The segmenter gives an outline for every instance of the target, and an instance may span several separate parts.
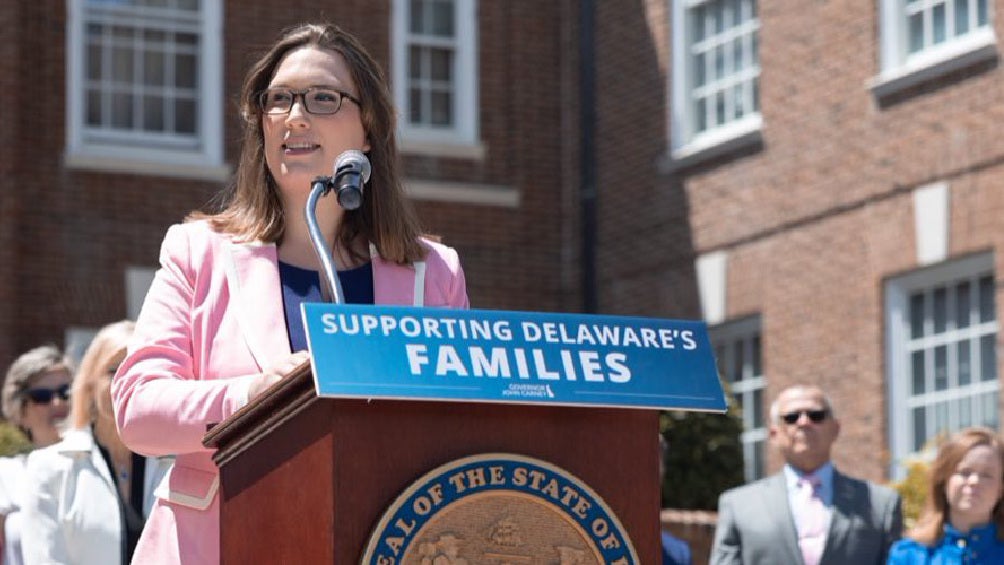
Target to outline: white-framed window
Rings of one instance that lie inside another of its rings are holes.
[[[67,42],[67,165],[73,167],[214,179],[227,176],[228,170],[223,161],[222,2],[208,0],[67,0],[68,25]]]
[[[993,0],[880,0],[881,73],[870,85],[881,96],[899,90],[996,56],[996,40],[992,25]]]
[[[673,0],[672,21],[672,74],[671,132],[673,157],[679,159],[717,147],[746,139],[761,128],[759,81],[760,73],[759,50],[759,20],[757,0]]]
[[[710,337],[714,348],[719,370],[740,409],[744,428],[740,437],[743,448],[745,481],[749,482],[764,477],[766,473],[766,443],[768,438],[767,411],[764,401],[766,381],[761,360],[761,324],[758,316],[747,319],[724,323],[711,328]]]
[[[456,156],[480,157],[478,82],[477,48],[478,44],[477,0],[394,0],[392,16],[392,73],[394,97],[399,110],[399,125],[402,150],[406,152],[423,152]]]
[[[996,429],[999,423],[998,404],[1000,385],[998,380],[996,346],[998,327],[996,316],[993,256],[989,253],[946,263],[887,281],[886,287],[887,356],[889,400],[888,404],[893,477],[902,476],[904,463],[911,457],[920,454],[934,440],[968,426],[983,425]]]

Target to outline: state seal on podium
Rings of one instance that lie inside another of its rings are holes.
[[[638,558],[630,539],[616,516],[596,493],[576,476],[548,462],[520,455],[501,453],[487,453],[454,460],[427,473],[405,489],[387,509],[371,535],[362,559],[366,565],[469,565],[538,564],[587,565],[594,564],[637,565]]]

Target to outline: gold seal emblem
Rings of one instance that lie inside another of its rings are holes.
[[[574,475],[544,461],[513,454],[483,454],[453,461],[426,474],[406,489],[386,511],[370,538],[362,563],[384,565],[496,565],[542,564],[552,565],[635,564],[639,561],[627,533],[600,497]]]

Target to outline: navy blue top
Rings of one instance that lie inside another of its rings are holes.
[[[304,302],[323,302],[321,289],[319,272],[301,268],[279,261],[279,271],[282,288],[286,325],[292,351],[307,350],[307,342],[299,305]],[[348,304],[374,304],[372,263],[368,262],[359,267],[337,273],[342,287],[344,300]]]

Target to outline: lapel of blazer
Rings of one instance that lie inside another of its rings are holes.
[[[227,275],[231,297],[231,307],[235,308],[243,336],[250,352],[261,371],[291,353],[285,325],[285,316],[277,260],[276,245],[256,242],[245,243],[227,242],[224,246],[224,258],[227,263]]]
[[[765,493],[764,507],[767,513],[775,522],[775,528],[781,535],[782,547],[789,556],[791,563],[802,563],[801,551],[798,546],[797,535],[789,502],[785,474],[781,471],[769,479]]]
[[[413,266],[403,266],[384,260],[377,252],[375,246],[371,244],[370,251],[373,269],[374,303],[380,305],[421,305],[424,301],[424,262],[418,262]],[[416,267],[421,268],[423,276],[418,277]]]

